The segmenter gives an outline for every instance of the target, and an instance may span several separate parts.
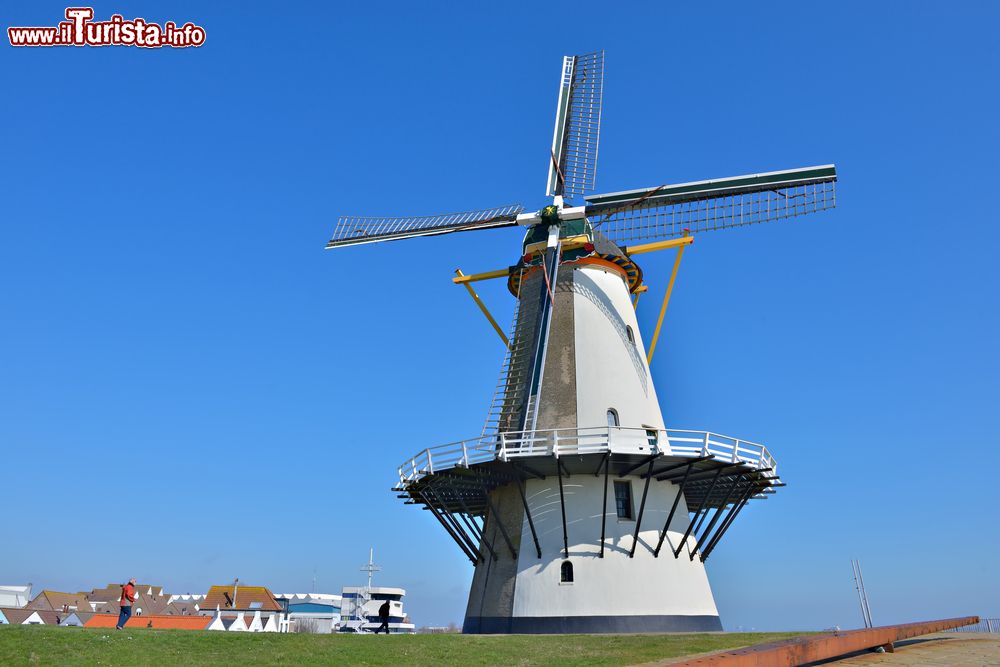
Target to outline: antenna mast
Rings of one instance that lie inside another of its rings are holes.
[[[373,548],[370,548],[370,553],[369,562],[361,568],[361,571],[367,572],[368,576],[366,589],[366,593],[370,594],[373,573],[381,570],[381,566],[376,566],[373,561]]]
[[[869,605],[861,571],[860,560],[852,559],[851,563],[854,576],[855,586],[858,593],[862,611],[864,623],[866,628],[871,628],[873,625]]]

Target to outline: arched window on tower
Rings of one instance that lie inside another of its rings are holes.
[[[620,425],[617,411],[613,408],[609,408],[607,411],[607,423],[609,427],[617,427]]]
[[[626,332],[627,338],[630,343],[634,345],[635,344],[635,340],[633,331],[630,325],[626,325]]]
[[[562,562],[560,572],[560,579],[561,583],[571,583],[574,581],[573,564],[567,560]]]

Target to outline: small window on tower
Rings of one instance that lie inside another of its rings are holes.
[[[628,341],[632,344],[635,344],[635,340],[634,335],[632,328],[628,325],[626,327],[626,333]]]
[[[561,583],[571,583],[574,581],[573,566],[571,562],[567,560],[562,562],[561,567],[561,575],[560,579]]]
[[[648,429],[647,427],[646,432],[648,443],[651,448],[655,448],[658,442],[658,431],[655,429]]]
[[[609,427],[619,427],[619,419],[618,414],[615,409],[609,408],[607,411],[607,423]]]
[[[614,488],[617,516],[620,519],[633,519],[633,509],[631,487],[631,481],[614,481]]]

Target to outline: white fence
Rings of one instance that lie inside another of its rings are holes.
[[[493,461],[542,456],[559,456],[609,453],[643,455],[660,453],[665,455],[694,457],[713,456],[720,461],[735,463],[742,462],[758,468],[771,468],[770,476],[777,476],[777,463],[766,447],[760,444],[705,431],[671,429],[659,430],[618,427],[596,427],[580,429],[559,429],[503,433],[445,444],[426,449],[404,462],[398,469],[400,482],[404,486],[436,471]]]

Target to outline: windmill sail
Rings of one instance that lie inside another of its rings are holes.
[[[681,236],[685,230],[696,232],[734,227],[798,216],[831,208],[836,204],[836,169],[834,165],[820,166],[641,189],[587,197],[586,214],[596,228],[618,243],[641,240]]]
[[[478,229],[516,225],[517,215],[523,211],[523,206],[516,204],[496,208],[449,214],[419,217],[371,217],[343,216],[339,220],[332,237],[325,247],[328,249],[341,246],[353,245]]]
[[[560,195],[570,197],[592,191],[595,184],[603,92],[604,62],[604,51],[590,54],[564,57],[550,160],[547,187],[547,196]]]

